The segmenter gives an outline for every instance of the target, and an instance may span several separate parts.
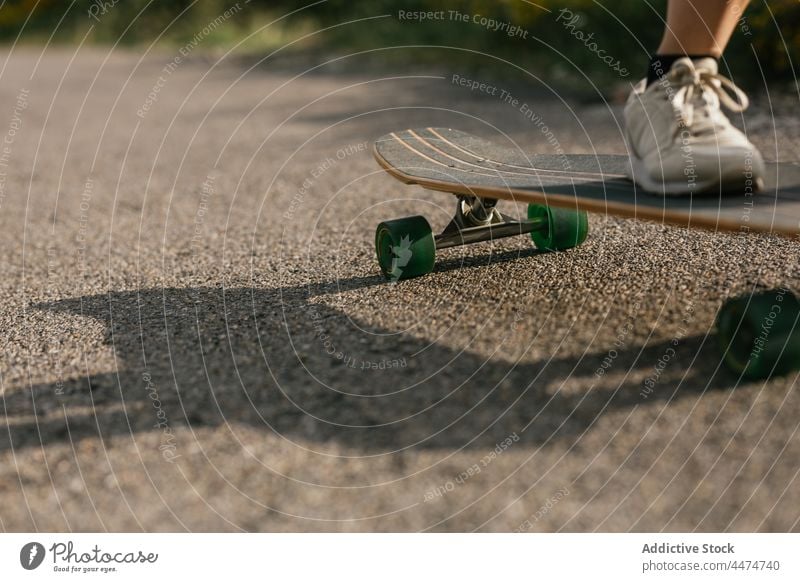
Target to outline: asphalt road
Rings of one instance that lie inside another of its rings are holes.
[[[391,130],[416,125],[452,126],[547,154],[556,147],[518,105],[453,82],[452,71],[429,75],[323,67],[307,73],[298,65],[251,67],[251,62],[194,57],[170,67],[174,54],[24,48],[0,54],[0,294],[0,391],[4,413],[0,433],[0,530],[115,531],[506,531],[800,531],[800,403],[795,376],[748,383],[721,367],[712,327],[716,311],[726,297],[759,288],[800,285],[800,259],[795,242],[770,237],[705,233],[593,215],[589,241],[568,253],[541,254],[522,238],[442,251],[435,273],[392,286],[379,277],[372,244],[378,221],[422,212],[441,228],[453,210],[449,197],[403,186],[380,171],[370,153],[372,140]],[[538,114],[565,152],[622,153],[620,106],[571,97],[522,78],[501,87]],[[794,101],[762,98],[746,117],[748,130],[768,159],[797,160],[800,129]]]

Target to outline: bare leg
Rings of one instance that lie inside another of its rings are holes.
[[[657,53],[661,55],[707,55],[719,58],[728,42],[749,0],[669,0],[667,12],[667,26]]]

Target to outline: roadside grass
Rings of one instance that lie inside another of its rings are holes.
[[[613,3],[596,0],[573,0],[567,3],[544,0],[374,0],[368,3],[337,0],[299,2],[287,0],[177,0],[169,2],[146,0],[76,0],[68,5],[58,0],[7,0],[0,12],[0,41],[40,44],[49,40],[67,45],[82,41],[102,45],[117,44],[134,49],[154,42],[159,49],[178,50],[191,44],[193,54],[220,53],[234,48],[237,56],[251,59],[277,52],[267,65],[279,67],[285,62],[320,62],[339,57],[336,70],[454,71],[496,80],[523,80],[533,74],[557,85],[590,95],[598,90],[610,95],[642,76],[650,53],[659,41],[666,0],[622,0]],[[795,0],[756,1],[741,18],[722,70],[750,90],[795,82],[795,64],[800,58],[800,4]],[[442,18],[428,20],[414,16],[421,12],[438,13]]]

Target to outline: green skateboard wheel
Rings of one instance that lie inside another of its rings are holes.
[[[565,250],[578,246],[586,239],[588,232],[588,217],[586,212],[552,207],[544,205],[530,204],[528,208],[528,218],[532,220],[546,218],[546,227],[531,232],[531,237],[537,248],[543,250]]]
[[[387,278],[394,281],[411,278],[427,274],[433,270],[435,262],[435,242],[431,227],[425,218],[420,215],[380,223],[377,228],[375,241],[377,257],[381,270]]]
[[[727,301],[720,309],[716,322],[719,340],[726,364],[735,372],[751,379],[764,379],[774,375],[784,374],[800,367],[800,300],[788,290],[771,290],[751,296],[742,296]]]

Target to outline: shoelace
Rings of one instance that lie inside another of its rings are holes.
[[[717,96],[719,103],[733,112],[742,112],[749,106],[749,101],[745,93],[730,80],[719,74],[703,68],[698,69],[693,66],[680,66],[674,68],[668,75],[671,85],[680,87],[673,96],[672,103],[687,129],[694,123],[694,101],[697,96],[702,97],[706,91],[710,91]]]

